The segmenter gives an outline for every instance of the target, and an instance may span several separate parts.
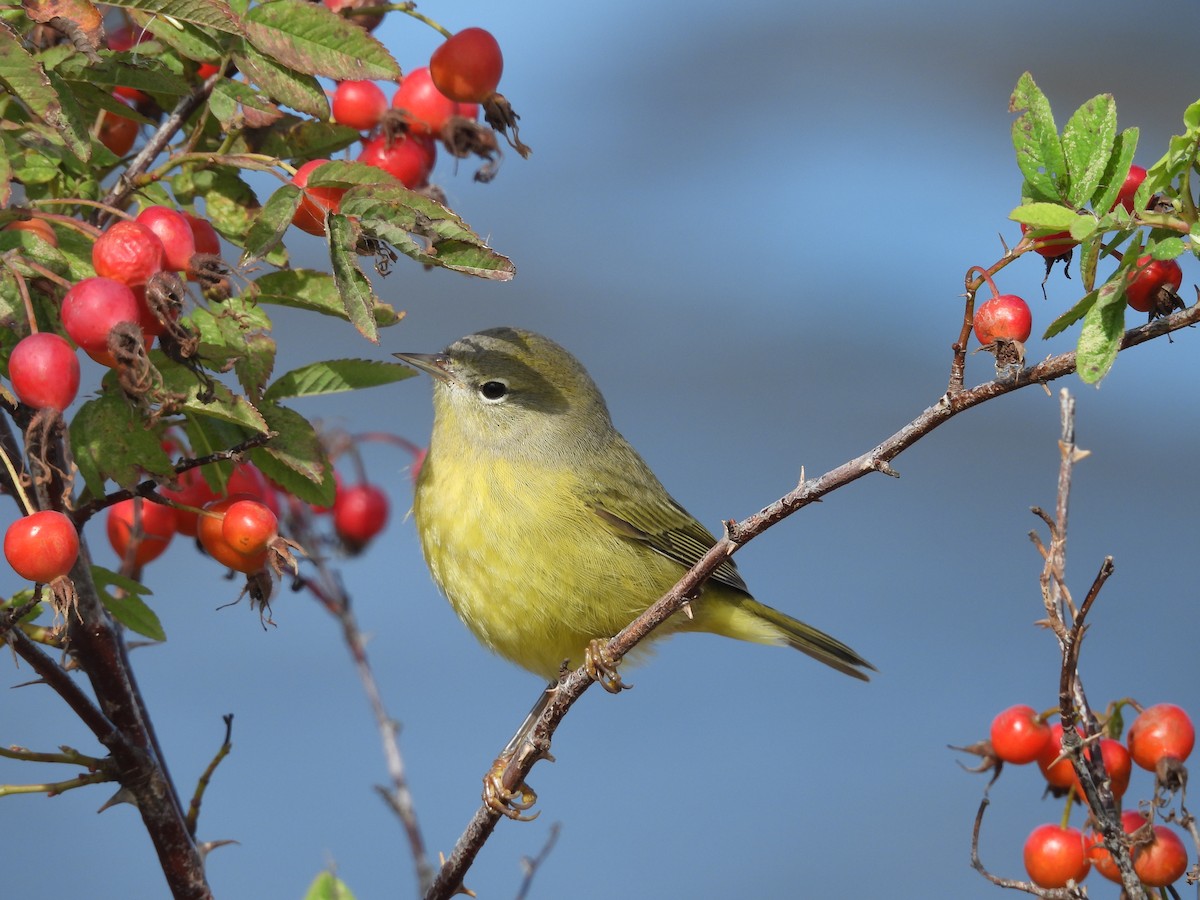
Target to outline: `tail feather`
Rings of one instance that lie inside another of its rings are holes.
[[[877,671],[875,667],[850,647],[833,637],[817,629],[757,601],[747,599],[741,606],[756,617],[775,626],[783,643],[837,670],[857,679],[868,681],[870,677],[863,670]]]

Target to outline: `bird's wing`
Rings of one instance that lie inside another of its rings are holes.
[[[658,491],[642,491],[634,494],[606,492],[605,497],[594,499],[593,508],[598,517],[620,536],[640,542],[662,555],[677,562],[685,569],[691,569],[711,548],[716,541],[709,531],[667,494],[660,486]],[[749,595],[748,589],[732,560],[726,558],[715,571],[711,579]]]

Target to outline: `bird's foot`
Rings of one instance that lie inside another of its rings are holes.
[[[499,756],[483,780],[484,788],[482,797],[484,804],[497,813],[516,821],[530,821],[538,817],[539,811],[529,815],[524,814],[537,802],[537,793],[522,781],[510,789],[504,784],[504,777],[509,765],[513,761],[514,755],[506,752]]]
[[[632,688],[632,684],[625,683],[621,678],[615,661],[610,658],[605,649],[607,641],[599,639],[593,639],[585,650],[584,661],[588,675],[610,693],[618,693],[622,690]]]

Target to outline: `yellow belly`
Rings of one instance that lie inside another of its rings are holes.
[[[584,502],[573,472],[512,465],[508,460],[492,461],[485,467],[454,463],[452,477],[427,459],[415,497],[414,514],[423,552],[435,580],[461,618],[483,644],[511,661],[552,681],[564,660],[578,666],[589,640],[613,636],[674,584],[683,570],[675,563],[611,531]],[[674,630],[669,622],[662,633]]]

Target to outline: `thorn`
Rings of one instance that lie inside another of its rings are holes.
[[[109,808],[124,803],[128,803],[136,808],[138,806],[135,795],[125,787],[122,787],[96,811],[100,814]]]

